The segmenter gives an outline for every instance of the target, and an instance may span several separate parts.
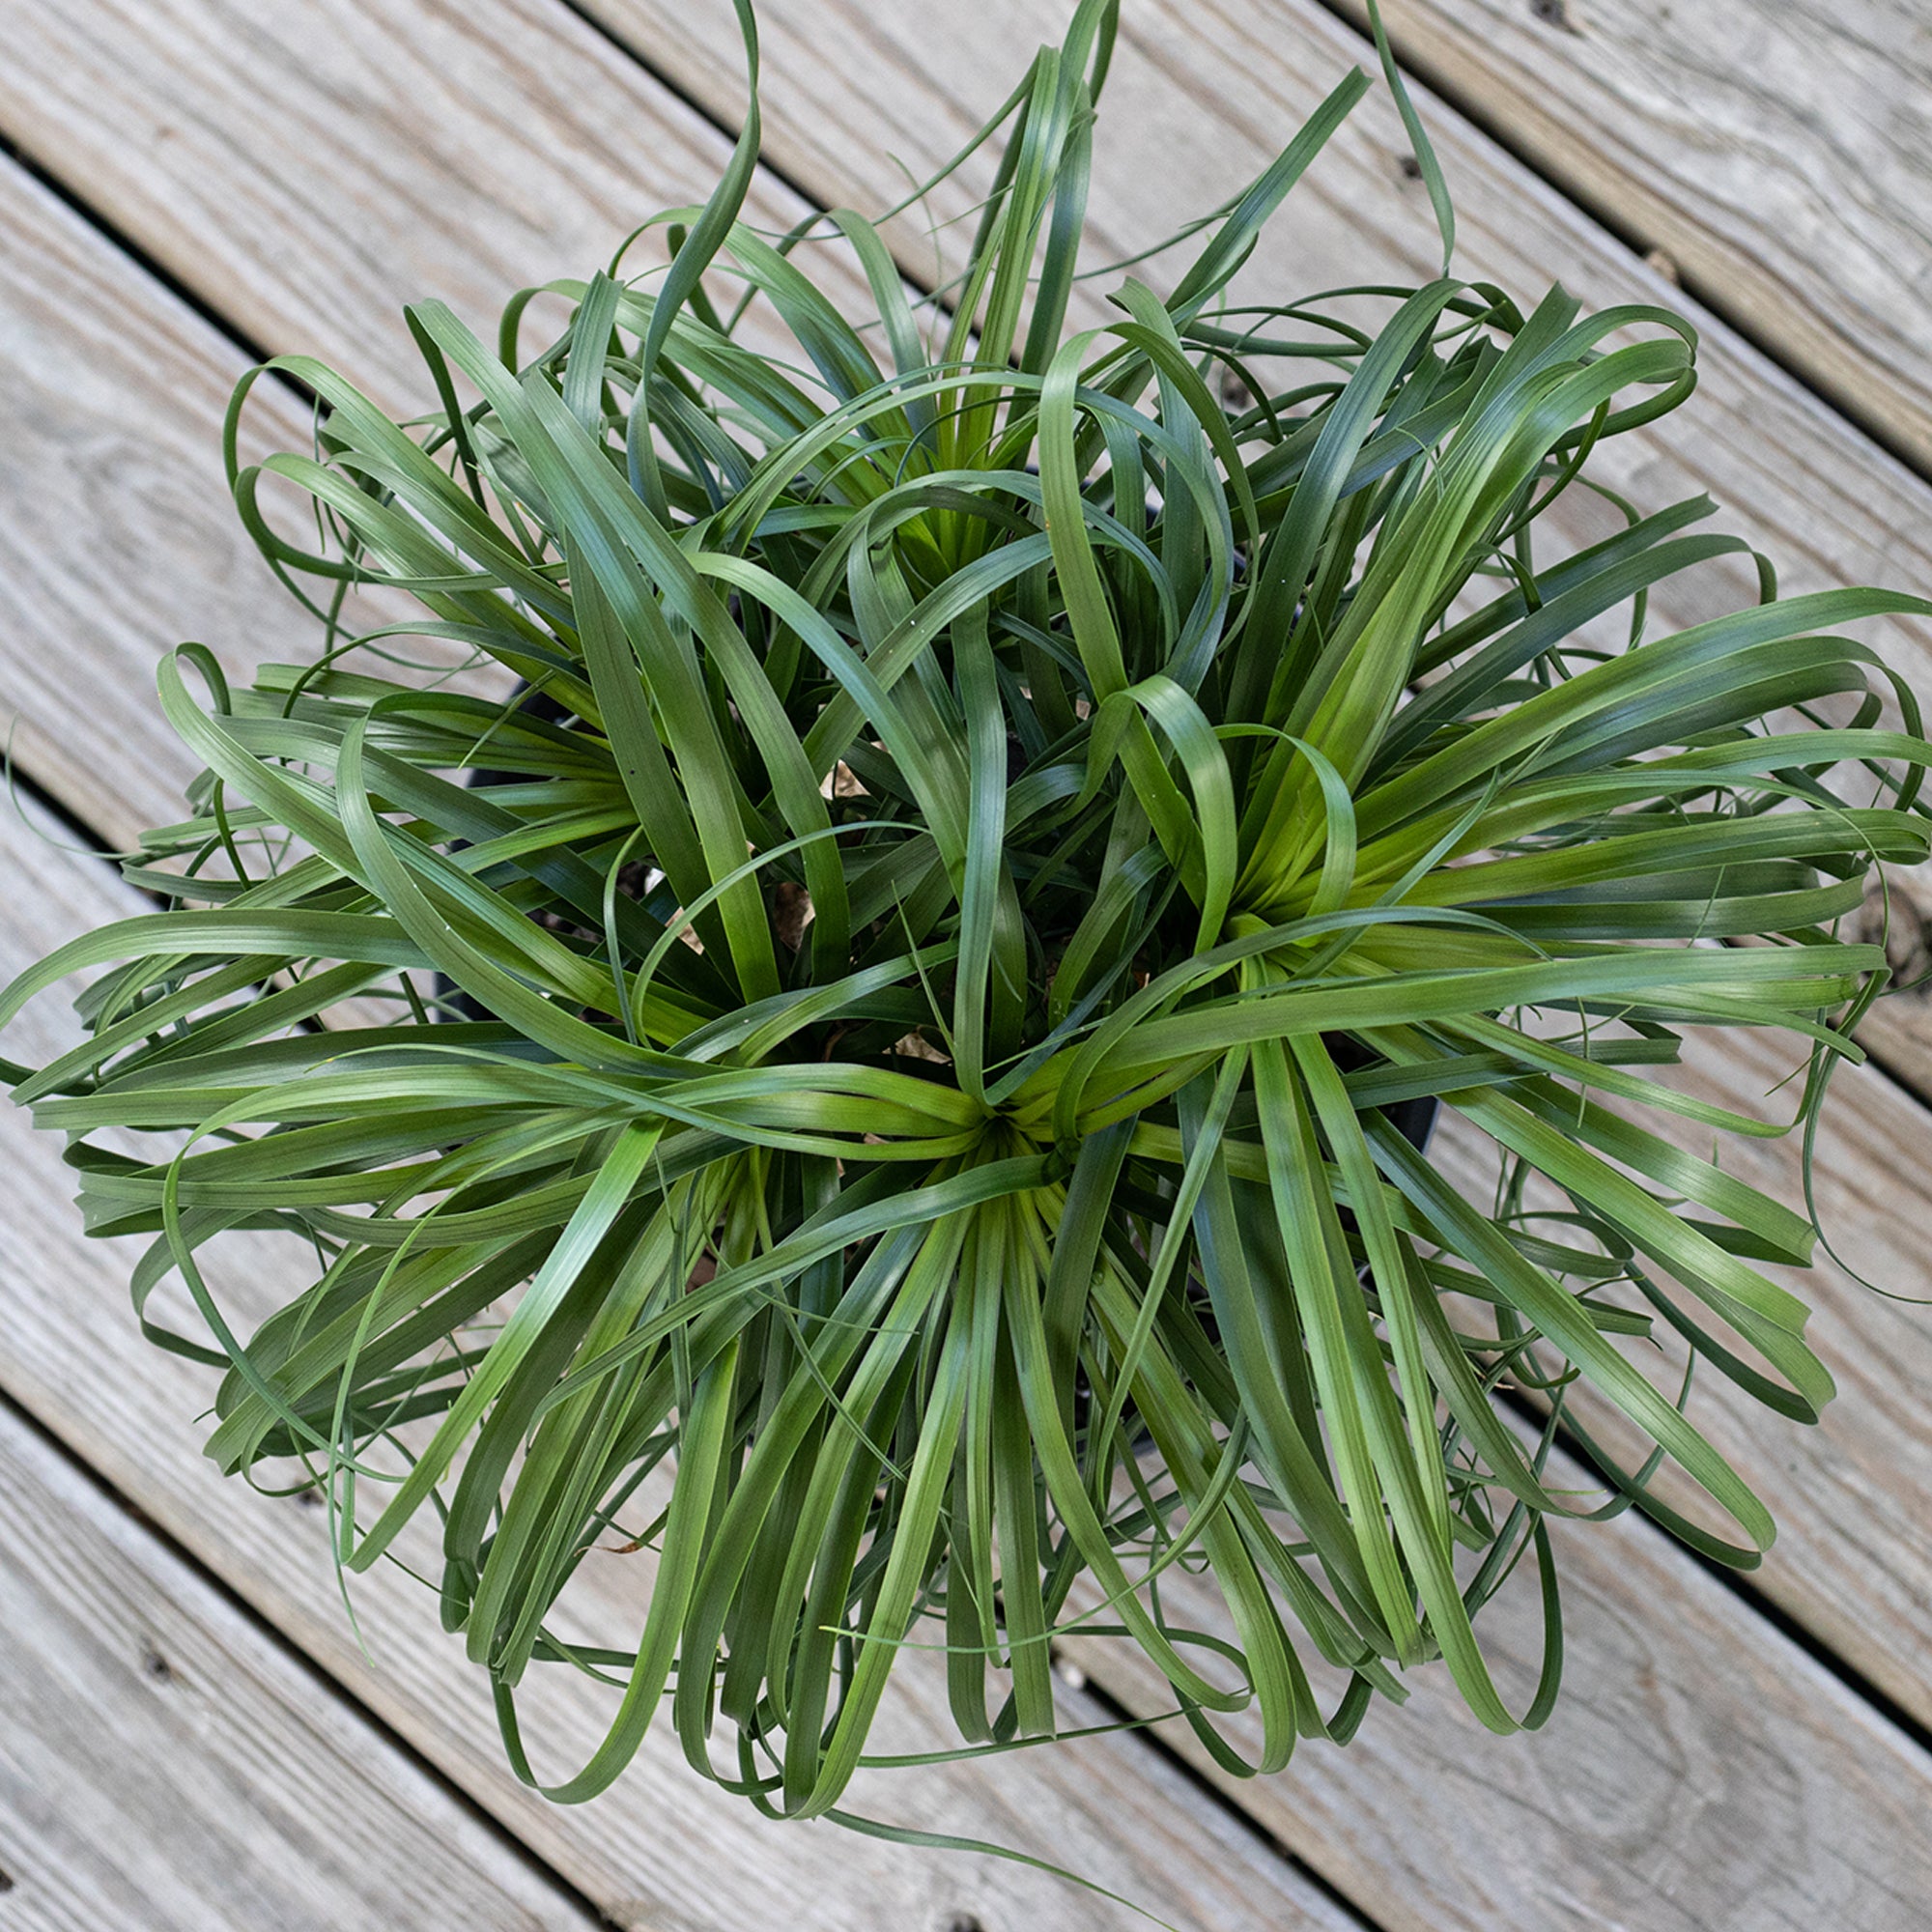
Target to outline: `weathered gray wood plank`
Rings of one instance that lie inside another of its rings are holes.
[[[1378,1707],[1347,1751],[1305,1746],[1281,1778],[1238,1784],[1239,1801],[1393,1932],[1793,1932],[1802,1927],[1919,1932],[1932,1885],[1932,1760],[1795,1646],[1745,1612],[1719,1581],[1685,1566],[1660,1533],[1628,1516],[1609,1525],[1557,1525],[1551,1530],[1565,1589],[1567,1665],[1562,1702],[1543,1732],[1502,1740],[1484,1731],[1435,1675],[1401,1711]],[[1479,1629],[1512,1708],[1526,1708],[1540,1668],[1542,1630],[1533,1578],[1524,1573],[1484,1613]],[[1143,1665],[1108,1677],[1130,1709],[1162,1709],[1163,1688]],[[1192,1582],[1174,1593],[1173,1612],[1214,1628]],[[1172,1741],[1219,1781],[1190,1734],[1175,1727]],[[1579,1472],[1553,1464],[1553,1479],[1583,1483]]]
[[[671,1736],[660,1732],[616,1788],[589,1806],[554,1807],[517,1783],[505,1767],[485,1679],[439,1626],[432,1593],[394,1568],[355,1580],[354,1604],[374,1662],[363,1659],[341,1609],[321,1514],[223,1481],[197,1450],[213,1378],[140,1340],[126,1295],[134,1244],[81,1241],[57,1142],[10,1106],[0,1116],[0,1385],[621,1926],[655,1932],[732,1932],[773,1925],[821,1932],[899,1932],[975,1918],[989,1932],[1069,1922],[1121,1932],[1144,1920],[1042,1875],[988,1859],[902,1850],[825,1825],[771,1826],[692,1775]],[[1129,1735],[859,1783],[852,1807],[899,1822],[1023,1848],[1100,1880],[1190,1932],[1353,1932],[1353,1922],[1257,1836]],[[104,868],[41,840],[52,828],[35,807],[0,816],[0,867],[14,913],[0,928],[0,981],[62,937],[141,906]],[[532,1690],[532,1741],[546,1769],[582,1761],[611,1717],[609,1700],[574,1674],[556,1673]],[[242,1237],[211,1277],[247,1327],[306,1277],[285,1249]],[[950,1741],[937,1660],[910,1657],[878,1735],[880,1749],[932,1749]],[[619,1628],[638,1628],[637,1576],[616,1560],[587,1574],[582,1612]],[[72,1032],[60,998],[49,995],[5,1036],[14,1055],[43,1055]],[[1069,1692],[1069,1722],[1104,1722],[1095,1705]],[[194,1674],[215,1693],[217,1666],[197,1662]]]
[[[1710,0],[1689,7],[1659,0],[1389,0],[1382,13],[1399,52],[1478,112],[1552,180],[1646,248],[1663,251],[1691,285],[1821,391],[1923,466],[1932,460],[1932,16],[1915,0]],[[1362,19],[1361,0],[1343,0]]]
[[[232,668],[312,649],[313,624],[277,586],[242,531],[222,478],[221,412],[245,360],[17,167],[0,165],[0,731],[12,727],[14,756],[45,787],[116,845],[129,846],[143,827],[177,820],[195,763],[160,721],[153,668],[161,650],[188,637],[208,639]],[[270,385],[262,393],[261,428],[299,443],[303,414],[288,392]]]
[[[644,216],[710,192],[730,147],[716,128],[554,0],[480,0],[463,7],[408,5],[405,0],[306,0],[268,12],[234,0],[94,0],[55,8],[0,0],[0,129],[268,352],[317,352],[392,406],[420,402],[423,372],[400,314],[404,303],[436,296],[489,331],[512,291],[600,266]],[[747,218],[782,229],[804,211],[797,197],[761,174],[747,204]]]
[[[0,1617],[8,1651],[0,1678],[0,1922],[17,1932],[383,1932],[401,1924],[476,1928],[474,1932],[589,1932],[596,1919],[99,1488],[10,1409],[0,1408]]]
[[[0,125],[138,233],[206,297],[274,345],[316,344],[383,389],[421,394],[396,309],[408,296],[440,292],[480,317],[515,283],[597,259],[639,212],[708,186],[724,142],[582,24],[541,0],[499,0],[467,11],[460,35],[444,15],[371,0],[325,0],[278,14],[272,29],[181,0],[131,9],[107,0],[46,11],[5,0],[11,64],[0,77]],[[1851,580],[1932,583],[1932,493],[1719,327],[1711,327],[1696,411],[1611,447],[1604,474],[1653,501],[1705,488],[1782,563],[1792,588]],[[1245,10],[1204,0],[1177,33],[1155,0],[1131,7],[1101,134],[1094,207],[1096,254],[1122,252],[1171,229],[1250,175],[1364,45],[1311,0],[1269,0],[1262,34]],[[770,146],[817,194],[877,205],[901,190],[904,171],[933,165],[1000,94],[985,47],[1023,49],[1062,24],[1062,0],[992,0],[969,13],[895,0],[780,0],[765,9]],[[1400,180],[1401,136],[1385,100],[1367,105],[1304,185],[1253,271],[1256,284],[1298,288],[1370,273],[1427,274],[1434,238],[1418,185]],[[1433,116],[1462,201],[1465,265],[1528,289],[1557,273],[1592,300],[1672,295],[1573,207],[1438,107]],[[742,110],[740,59],[727,8],[674,9],[662,0],[593,0],[600,17],[725,120]],[[1693,621],[1751,591],[1743,572],[1713,564],[1654,599],[1660,623]],[[1932,651],[1921,626],[1871,627],[1920,687],[1932,689]],[[668,116],[673,132],[638,145],[632,180],[614,129]],[[984,185],[978,163],[933,200],[944,217]],[[908,215],[899,236],[910,268],[932,264],[923,223]],[[760,219],[789,219],[797,199],[767,185],[753,199]],[[526,87],[525,132],[501,133],[504,99]],[[356,110],[353,157],[337,153],[346,102]],[[352,169],[341,187],[317,185],[338,161]],[[264,247],[262,238],[300,233],[300,248]]]

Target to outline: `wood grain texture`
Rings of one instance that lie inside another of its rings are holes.
[[[267,351],[316,351],[399,412],[423,404],[426,382],[400,312],[405,301],[439,295],[486,332],[511,291],[600,264],[645,214],[708,193],[729,147],[723,136],[587,26],[547,0],[500,0],[460,8],[365,0],[301,0],[273,14],[194,1],[49,8],[0,0],[0,128]],[[0,722],[23,769],[115,844],[176,816],[192,764],[158,725],[152,688],[158,652],[188,637],[208,641],[234,672],[313,648],[314,626],[276,587],[239,528],[220,474],[220,425],[230,390],[250,358],[19,169],[0,159]],[[286,389],[263,384],[246,417],[248,454],[306,443],[307,415]],[[789,226],[804,204],[763,175],[748,203],[749,219]],[[835,284],[855,301],[864,284],[854,273]]]
[[[1932,16],[1917,0],[1706,0],[1693,7],[1659,0],[1391,0],[1381,11],[1402,58],[1466,104],[1552,180],[1646,249],[1662,250],[1687,283],[1835,403],[1922,466],[1932,465]],[[1360,21],[1361,0],[1339,0]]]
[[[490,329],[512,291],[605,264],[637,222],[711,191],[730,145],[712,126],[554,0],[298,0],[267,10],[229,0],[88,0],[56,8],[0,0],[0,129],[267,352],[318,352],[381,399],[400,408],[431,394],[400,314],[404,302],[440,296],[475,327]],[[748,219],[783,228],[803,211],[797,197],[762,174],[747,205]]]
[[[1070,1923],[1120,1932],[1144,1920],[1045,1876],[989,1859],[902,1850],[825,1825],[775,1827],[694,1776],[669,1732],[656,1734],[619,1786],[589,1806],[555,1807],[516,1783],[505,1766],[484,1677],[440,1629],[433,1594],[393,1567],[355,1580],[353,1601],[373,1662],[359,1653],[337,1594],[321,1513],[223,1481],[197,1450],[213,1378],[141,1341],[126,1298],[134,1244],[81,1241],[57,1142],[10,1106],[0,1118],[0,1385],[617,1923],[643,1932],[733,1932],[780,1925],[814,1932],[942,1932],[964,1918],[991,1932]],[[861,1777],[852,1808],[1027,1850],[1104,1882],[1189,1932],[1354,1932],[1354,1922],[1239,1821],[1129,1735],[973,1765]],[[103,867],[40,841],[49,825],[30,805],[28,821],[0,816],[0,868],[19,915],[0,928],[0,980],[63,938],[139,905]],[[582,1761],[611,1717],[610,1701],[575,1674],[554,1673],[532,1691],[532,1743],[547,1770]],[[309,1277],[276,1243],[241,1237],[210,1277],[247,1327]],[[933,1659],[909,1657],[874,1739],[881,1750],[931,1749],[949,1742],[943,1675]],[[584,1614],[637,1628],[637,1573],[618,1561],[585,1572]],[[48,996],[5,1036],[10,1053],[42,1056],[72,1032],[59,996]],[[1069,1722],[1104,1722],[1098,1706],[1068,1692]]]
[[[1920,1931],[1932,1884],[1932,1760],[1793,1645],[1741,1610],[1720,1582],[1686,1567],[1661,1534],[1628,1516],[1610,1524],[1553,1527],[1568,1635],[1563,1697],[1546,1730],[1506,1740],[1489,1735],[1433,1674],[1401,1711],[1378,1706],[1346,1751],[1305,1746],[1282,1777],[1238,1785],[1238,1800],[1392,1932],[1623,1932]],[[1533,1580],[1524,1574],[1486,1610],[1479,1628],[1512,1708],[1524,1709],[1534,1690],[1543,1637]],[[1162,1686],[1141,1665],[1108,1679],[1131,1709],[1161,1709]],[[1171,1741],[1219,1781],[1190,1734],[1174,1728]],[[1582,1482],[1579,1472],[1552,1465],[1553,1479]],[[1202,1608],[1176,1592],[1175,1615]]]
[[[0,1623],[8,1636],[0,1683],[0,1924],[23,1932],[388,1932],[398,1924],[492,1932],[589,1932],[596,1919],[419,1767],[10,1409],[0,1408]]]
[[[277,582],[245,534],[229,496],[222,462],[222,420],[234,385],[249,364],[239,349],[23,169],[0,158],[0,728],[21,769],[112,846],[128,848],[144,828],[177,820],[197,763],[163,724],[154,679],[160,653],[186,639],[209,643],[237,682],[267,661],[307,660],[320,648],[321,629]],[[244,459],[306,445],[312,423],[294,392],[271,381],[258,385],[242,428]],[[344,613],[366,624],[406,620],[421,610],[399,594],[359,592]],[[448,662],[455,647],[420,639],[396,644],[419,660]]]
[[[1887,895],[1871,894],[1846,931],[1861,943],[1885,944],[1893,975],[1894,990],[1876,1005],[1861,1029],[1860,1039],[1890,1074],[1932,1106],[1932,885],[1919,875],[1908,881],[1891,880]]]
[[[45,788],[114,845],[130,846],[142,828],[181,817],[183,789],[198,765],[162,724],[155,692],[155,663],[163,649],[188,638],[206,639],[237,673],[263,660],[312,651],[315,627],[275,582],[242,531],[223,481],[219,431],[229,393],[246,360],[20,168],[0,161],[0,730],[12,728],[14,757]],[[255,419],[258,431],[299,444],[304,415],[289,392],[268,385]]]
[[[641,212],[701,192],[717,174],[724,138],[560,7],[518,0],[450,11],[378,0],[301,0],[265,21],[216,5],[83,0],[54,11],[5,0],[0,124],[210,300],[270,346],[315,346],[383,392],[422,395],[396,309],[408,296],[439,293],[480,319],[516,284],[597,261]],[[1588,300],[1675,299],[1705,327],[1704,383],[1694,407],[1605,452],[1605,477],[1653,502],[1707,487],[1737,525],[1777,557],[1790,589],[1852,581],[1932,583],[1932,489],[1889,459],[1453,114],[1430,110],[1461,203],[1463,266],[1530,291],[1557,275]],[[1093,210],[1095,257],[1144,244],[1250,177],[1365,44],[1311,0],[1201,0],[1176,32],[1154,0],[1131,6],[1100,131]],[[989,0],[968,12],[898,0],[775,0],[765,10],[771,151],[819,197],[879,206],[946,154],[1000,95],[984,47],[1023,48],[1059,30],[1065,0]],[[1434,240],[1419,185],[1402,180],[1400,135],[1385,99],[1366,104],[1303,185],[1249,272],[1255,285],[1298,289],[1373,274],[1426,275]],[[590,0],[600,17],[723,118],[743,109],[729,10],[647,0]],[[1743,573],[1712,565],[1653,600],[1660,623],[1694,621],[1748,592]],[[1923,688],[1932,688],[1932,648],[1921,626],[1891,625],[1871,633]],[[763,177],[752,204],[758,219],[789,220],[801,204]],[[984,185],[978,164],[933,201],[942,218]],[[932,260],[924,239],[900,230],[909,269]],[[1158,169],[1128,165],[1150,150],[1164,156]]]

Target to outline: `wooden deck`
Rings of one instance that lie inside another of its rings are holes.
[[[141,904],[108,866],[76,850],[175,816],[190,765],[152,702],[154,658],[181,637],[206,639],[234,666],[288,653],[292,622],[225,504],[217,431],[231,381],[264,351],[314,350],[401,411],[418,399],[401,303],[431,293],[480,318],[510,289],[600,261],[642,213],[705,192],[743,110],[739,46],[724,0],[0,0],[0,722],[13,721],[23,808],[0,814],[0,978],[75,930]],[[80,1239],[57,1147],[7,1109],[0,1135],[0,1929],[116,1932],[622,1926],[660,1932],[997,1932],[1141,1922],[1012,1863],[895,1849],[823,1827],[771,1828],[689,1776],[668,1738],[594,1805],[551,1808],[504,1770],[484,1685],[407,1578],[372,1575],[357,1593],[366,1656],[335,1606],[318,1517],[219,1482],[197,1449],[208,1378],[141,1343],[127,1301],[128,1254]],[[1541,1736],[1497,1742],[1436,1690],[1374,1715],[1350,1751],[1306,1747],[1286,1776],[1248,1786],[1131,1733],[1054,1752],[927,1772],[893,1794],[899,1818],[1043,1852],[1194,1932],[1914,1932],[1932,1923],[1932,1311],[1879,1297],[1829,1262],[1804,1282],[1841,1398],[1809,1433],[1712,1388],[1705,1426],[1776,1511],[1782,1536],[1755,1578],[1723,1580],[1640,1520],[1555,1534],[1569,1581],[1566,1701]],[[1707,488],[1800,590],[1855,581],[1932,587],[1932,22],[1922,0],[1385,0],[1420,99],[1458,198],[1463,272],[1680,304],[1703,330],[1703,385],[1689,411],[1606,451],[1610,472],[1652,504]],[[1063,0],[765,0],[767,158],[753,216],[785,226],[812,204],[879,207],[957,147],[1067,10]],[[1250,176],[1349,65],[1370,59],[1350,0],[1127,0],[1092,196],[1099,246],[1129,254]],[[1848,1266],[1902,1297],[1932,1297],[1932,1007],[1910,996],[1880,1007],[1866,1032],[1876,1064],[1838,1081],[1818,1157],[1819,1207]],[[1430,273],[1435,232],[1386,99],[1373,100],[1298,188],[1260,265],[1283,289]],[[1733,1041],[1696,1053],[1701,1087],[1748,1107],[1785,1073]],[[1931,696],[1932,628],[1866,631]],[[1796,1190],[1800,1151],[1760,1141],[1736,1153],[1759,1186]],[[1659,618],[1691,621],[1747,586],[1708,574]],[[1151,1708],[1158,1688],[1129,1674],[1096,1683],[1093,1707]],[[900,259],[923,279],[953,242],[908,220]],[[597,1711],[563,1686],[553,1722],[589,1737]],[[1489,1634],[1529,1673],[1538,1633],[1501,1622]],[[908,1736],[944,1686],[909,1668]],[[35,1007],[14,1055],[46,1047],[59,1013]],[[971,168],[940,199],[954,213],[984,185]],[[1442,1151],[1475,1185],[1474,1151],[1448,1137]]]

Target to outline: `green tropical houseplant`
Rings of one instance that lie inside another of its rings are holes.
[[[1219,1763],[1270,1773],[1435,1659],[1495,1731],[1548,1715],[1562,1653],[1548,1522],[1640,1506],[1725,1563],[1754,1563],[1774,1525],[1642,1352],[1670,1333],[1704,1371],[1804,1421],[1831,1395],[1796,1296],[1756,1265],[1808,1258],[1812,1221],[1676,1141],[1809,1129],[1885,960],[1837,935],[1876,867],[1927,856],[1914,701],[1843,625],[1925,603],[1862,589],[1763,601],[1671,635],[1649,634],[1647,593],[1741,541],[1695,531],[1707,501],[1637,509],[1593,546],[1551,546],[1546,512],[1588,480],[1592,450],[1690,396],[1695,338],[1681,318],[1456,280],[1263,301],[1230,293],[1261,228],[1369,83],[1351,74],[1251,188],[1200,226],[1167,293],[1123,278],[1109,324],[1067,335],[1094,111],[1116,27],[1112,0],[1087,0],[981,136],[1005,141],[963,274],[933,297],[910,296],[874,225],[843,212],[779,239],[738,220],[758,148],[756,105],[715,198],[650,223],[667,264],[556,285],[569,324],[531,354],[527,291],[488,343],[436,302],[410,311],[430,412],[398,424],[318,361],[275,363],[319,399],[315,448],[246,468],[230,452],[237,503],[268,560],[325,626],[325,649],[233,691],[198,645],[162,661],[161,705],[206,768],[189,805],[128,867],[166,907],[74,941],[14,982],[3,1013],[83,969],[83,1043],[9,1080],[68,1147],[90,1234],[147,1236],[135,1300],[178,1277],[207,1332],[150,1332],[223,1372],[209,1450],[226,1471],[324,1494],[346,1574],[428,1530],[445,1620],[493,1677],[512,1761],[529,1778],[516,1691],[539,1662],[612,1682],[610,1737],[552,1795],[602,1790],[660,1717],[696,1767],[776,1814],[836,1816],[904,1646],[941,1649],[962,1752],[1053,1737],[1058,1634],[1135,1646]],[[1779,1120],[1740,1117],[1669,1084],[1688,1031],[1776,1029],[1804,1075]],[[1532,1549],[1549,1658],[1527,1711],[1507,1708],[1476,1639],[1476,1615]],[[280,1312],[240,1334],[197,1259],[233,1229],[278,1231],[307,1271]],[[584,1563],[622,1560],[650,1576],[632,1646],[586,1648],[554,1615]],[[1402,1115],[1445,1108],[1495,1146],[1505,1180],[1488,1205],[1458,1193]],[[381,655],[396,628],[454,643],[499,677],[486,693]],[[811,273],[837,248],[868,278],[875,313],[842,315]],[[343,616],[366,587],[412,593],[419,615],[369,636]],[[1599,1463],[1595,1493],[1552,1481],[1547,1456],[1563,1427]],[[289,535],[263,506],[269,476],[313,499],[313,535]],[[1584,1394],[1643,1446],[1627,1467],[1581,1425]],[[1725,1518],[1723,1533],[1665,1498],[1665,1463]],[[1444,225],[1437,168],[1388,67]]]

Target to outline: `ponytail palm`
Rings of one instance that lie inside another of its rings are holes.
[[[556,284],[569,325],[530,355],[525,296],[487,343],[437,302],[410,311],[432,412],[399,424],[319,361],[271,364],[320,398],[316,448],[232,470],[242,516],[334,647],[232,692],[197,646],[162,662],[162,708],[205,768],[185,822],[154,833],[129,873],[168,906],[75,941],[15,981],[1,1011],[87,968],[83,1042],[14,1088],[70,1145],[90,1233],[147,1235],[136,1299],[178,1274],[208,1332],[150,1332],[224,1372],[209,1451],[225,1470],[326,1491],[350,1573],[431,1528],[445,1619],[491,1673],[518,1770],[517,1690],[537,1662],[615,1679],[610,1738],[546,1788],[581,1800],[610,1783],[658,1717],[702,1772],[790,1816],[838,1811],[902,1649],[941,1647],[963,1750],[1054,1732],[1053,1639],[1067,1628],[1139,1647],[1224,1766],[1271,1772],[1435,1659],[1495,1731],[1546,1716],[1560,1656],[1547,1520],[1639,1504],[1721,1561],[1749,1565],[1774,1535],[1765,1508],[1647,1366],[1656,1330],[1755,1398],[1809,1421],[1832,1393],[1796,1295],[1758,1270],[1810,1257],[1810,1220],[1727,1173],[1722,1139],[1789,1130],[1689,1094],[1667,1072],[1695,1030],[1771,1028],[1789,1040],[1804,1130],[1885,970],[1881,950],[1838,938],[1874,867],[1927,856],[1917,710],[1848,624],[1927,604],[1862,589],[1763,602],[1665,636],[1646,622],[1650,592],[1743,543],[1698,531],[1712,505],[1626,506],[1601,542],[1552,545],[1545,513],[1588,483],[1593,448],[1690,397],[1694,335],[1664,309],[1518,303],[1482,282],[1236,301],[1229,287],[1277,206],[1369,83],[1351,74],[1259,182],[1215,217],[1169,294],[1128,278],[1105,325],[1067,332],[1092,131],[1114,10],[1089,0],[989,128],[1005,148],[963,274],[938,300],[909,298],[874,227],[845,212],[776,242],[737,218],[756,152],[756,114],[713,202],[664,216],[668,271]],[[1528,1711],[1504,1703],[1476,1638],[1479,1609],[1533,1547],[1551,1659]],[[245,1336],[203,1279],[201,1250],[236,1228],[284,1232],[301,1291]],[[413,672],[340,633],[345,591],[412,592],[419,631],[501,672],[496,690]],[[554,1613],[582,1565],[631,1563],[645,1577],[634,1648],[584,1651]],[[1505,1182],[1486,1205],[1460,1196],[1391,1115],[1433,1099],[1495,1145]],[[1548,1480],[1547,1447],[1581,1391],[1640,1451],[1591,1497]],[[877,311],[857,324],[812,279],[837,255],[865,272]],[[268,476],[313,498],[311,535],[291,537],[257,500]],[[1652,1492],[1665,1463],[1709,1501],[1695,1520]],[[152,1159],[123,1152],[119,1129],[172,1136]]]

